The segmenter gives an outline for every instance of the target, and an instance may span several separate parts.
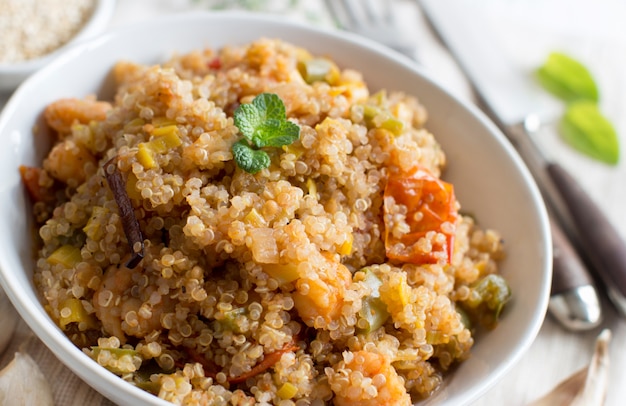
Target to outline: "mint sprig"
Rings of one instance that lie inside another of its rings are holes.
[[[283,102],[276,94],[268,93],[262,93],[255,97],[250,104],[241,104],[234,113],[234,122],[244,137],[232,146],[232,151],[235,161],[240,168],[250,173],[255,173],[270,166],[270,158],[266,151],[260,149],[266,147],[279,147],[291,144],[299,138],[301,128],[296,124],[287,120],[285,107]]]

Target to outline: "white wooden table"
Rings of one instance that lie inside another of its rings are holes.
[[[626,378],[622,372],[626,365],[626,321],[615,314],[611,306],[604,301],[605,320],[602,325],[593,331],[581,333],[572,333],[564,330],[548,316],[532,347],[518,364],[513,367],[501,381],[474,404],[478,405],[524,405],[546,393],[559,382],[587,364],[591,356],[596,335],[605,327],[612,330],[610,384],[606,402],[607,406],[626,405]],[[565,147],[555,134],[543,138],[544,146],[554,152],[560,162],[569,169],[616,224],[622,236],[626,238],[626,165],[623,161],[616,169],[596,164]],[[621,137],[622,144],[626,145],[626,63],[626,31],[623,38],[607,40],[605,45],[600,37],[586,43],[578,44],[579,50],[588,47],[598,57],[586,62],[596,76],[602,95],[602,109],[613,122]],[[22,321],[11,346],[0,360],[0,366],[6,365],[16,348],[23,347],[39,362],[40,367],[52,384],[56,403],[60,405],[109,405],[111,404],[84,384],[50,354]],[[460,97],[472,98],[469,87],[451,57],[430,30],[414,3],[408,0],[399,0],[397,13],[409,36],[419,44],[419,62],[432,72],[434,77]],[[187,10],[190,2],[186,0],[118,0],[117,10],[110,27],[128,24],[158,15]],[[626,21],[626,7],[617,7],[621,21]],[[194,7],[206,7],[209,1],[193,1]],[[596,3],[600,5],[619,2],[619,0],[603,0]],[[3,104],[6,95],[0,95],[0,109]],[[553,2],[564,4],[563,0],[549,0]],[[597,43],[603,44],[598,51]],[[564,8],[564,19],[568,15]]]

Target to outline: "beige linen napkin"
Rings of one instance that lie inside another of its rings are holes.
[[[16,327],[10,341],[0,357],[0,369],[4,368],[11,362],[18,351],[29,355],[35,362],[50,384],[55,405],[62,406],[111,406],[115,405],[86,384],[68,368],[64,366],[42,342],[36,337],[23,320],[19,319],[12,308],[8,309],[3,307],[0,316],[0,323],[3,329]],[[4,296],[4,292],[0,291],[0,295]]]

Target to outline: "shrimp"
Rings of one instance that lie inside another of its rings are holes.
[[[47,106],[44,112],[44,117],[48,125],[58,133],[61,139],[70,134],[73,125],[78,123],[83,124],[88,124],[92,121],[103,121],[106,117],[108,112],[112,107],[110,103],[96,100],[93,98],[80,99],[68,98],[56,101]]]
[[[46,158],[43,163],[44,169],[54,178],[62,182],[71,186],[77,186],[84,182],[88,176],[95,172],[97,168],[96,158],[83,146],[69,139],[67,139],[55,145]]]
[[[411,399],[405,387],[403,378],[399,376],[391,364],[389,356],[369,351],[361,350],[354,352],[344,352],[344,359],[326,372],[332,389],[335,394],[334,402],[335,406],[398,406],[411,404]]]
[[[143,337],[153,331],[162,329],[161,320],[161,315],[174,309],[174,302],[167,296],[162,296],[157,292],[157,288],[149,284],[144,288],[132,289],[137,286],[133,280],[133,273],[138,271],[122,266],[112,265],[106,270],[102,284],[94,293],[93,300],[96,317],[101,321],[104,331],[113,336],[118,337],[123,344],[127,336]]]
[[[30,197],[33,202],[40,202],[42,201],[49,202],[54,200],[53,180],[49,177],[47,172],[37,167],[32,167],[21,165],[19,169],[22,181]]]
[[[344,294],[352,279],[351,274],[346,266],[333,259],[331,255],[320,254],[319,257],[309,259],[308,263],[317,265],[307,274],[300,277],[296,282],[296,291],[293,295],[294,304],[299,315],[307,325],[318,328],[322,328],[341,316]]]

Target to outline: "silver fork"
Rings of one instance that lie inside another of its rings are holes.
[[[416,46],[406,39],[406,34],[402,33],[399,27],[392,9],[393,0],[325,0],[327,8],[337,24],[342,29],[353,32],[364,37],[374,40],[391,48],[413,59],[416,59]]]

